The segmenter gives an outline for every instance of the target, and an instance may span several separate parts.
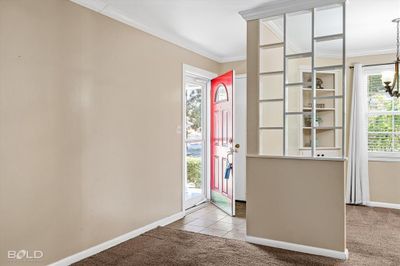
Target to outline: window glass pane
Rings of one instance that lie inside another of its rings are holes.
[[[283,154],[283,130],[276,130],[262,129],[259,131],[260,149],[260,154],[265,155],[271,155],[282,156]]]
[[[187,140],[202,139],[202,95],[203,91],[201,86],[192,84],[187,84],[186,87],[186,136]]]
[[[342,146],[343,134],[343,130],[341,129],[336,129],[335,132],[335,145],[337,157],[341,157],[342,155]]]
[[[325,36],[330,35],[339,34],[343,33],[343,9],[342,5],[336,5],[336,6],[317,8],[315,15],[315,36]]]
[[[283,99],[283,74],[273,74],[269,75],[260,75],[260,100],[267,99]]]
[[[260,45],[265,45],[283,42],[283,16],[282,16],[277,17],[264,19],[260,21]]]
[[[306,75],[303,73],[310,73],[310,72],[312,65],[312,58],[310,57],[290,58],[290,56],[287,60],[287,67],[286,65],[287,70],[286,75],[287,83],[291,83],[308,82],[308,83],[304,85],[311,85],[311,75]]]
[[[343,102],[341,98],[318,98],[316,101],[316,127],[342,127],[342,102]]]
[[[302,86],[288,86],[286,89],[287,94],[286,95],[286,111],[289,112],[303,112],[303,106],[308,106],[307,103],[308,101],[311,102],[311,99],[307,98],[303,100],[301,96],[302,92]],[[306,102],[303,104],[304,100]]]
[[[326,148],[326,149],[335,147],[335,129],[331,128],[323,128],[321,127],[316,129],[316,147],[319,148]]]
[[[196,196],[200,196],[202,192],[202,163],[203,165],[202,158],[202,151],[203,147],[202,142],[193,142],[186,144],[186,176],[187,180],[186,181],[186,199],[192,198]]]
[[[388,133],[369,133],[368,136],[368,143],[369,151],[389,152],[393,151],[392,150],[392,134]]]
[[[385,91],[384,86],[383,88],[381,77],[383,76],[380,74],[376,74],[374,75],[368,75],[368,79],[367,80],[368,84],[369,102],[369,111],[392,111],[393,107],[393,98],[387,93]]]
[[[381,132],[379,133],[386,132],[392,132],[393,130],[393,115],[369,115],[368,130],[370,132]]]
[[[341,95],[342,89],[341,91],[342,83],[342,74],[341,76],[342,71],[340,70],[330,70],[328,71],[317,71],[316,74],[316,87],[317,93],[321,93],[321,95],[319,96],[336,95]],[[329,92],[334,92],[331,94],[327,94]],[[322,93],[326,93],[323,95],[322,94]]]
[[[393,123],[394,121],[394,130],[395,132],[400,134],[400,113],[397,114],[393,116],[394,120]]]
[[[310,140],[309,135],[305,144],[304,141],[303,134],[305,124],[304,117],[308,115],[302,115],[304,114],[298,115],[293,114],[291,115],[286,115],[286,154],[290,156],[310,156],[310,153],[304,151],[304,147],[310,147]],[[311,131],[309,129],[306,133]]]
[[[400,152],[400,134],[397,134],[393,136],[394,140],[393,143],[394,141],[394,145],[393,150],[395,152]]]
[[[228,95],[227,90],[225,86],[221,84],[221,85],[218,86],[215,97],[213,98],[215,98],[215,102],[219,102],[228,101]]]
[[[308,11],[302,11],[304,12],[299,12],[287,14],[286,21],[286,54],[289,55],[303,53],[307,53],[311,52],[312,48],[312,13]]]
[[[283,127],[283,104],[282,100],[277,102],[261,102],[260,105],[260,127]]]
[[[319,41],[315,43],[315,66],[318,67],[323,67],[343,64],[343,39],[334,39],[336,40],[323,41]]]
[[[260,73],[267,72],[283,71],[283,46],[279,47],[267,48],[260,48]]]
[[[393,101],[393,111],[400,111],[400,99],[398,98],[394,98],[392,99]]]

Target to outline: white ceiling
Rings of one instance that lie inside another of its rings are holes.
[[[70,0],[72,1],[119,20],[130,25],[220,62],[227,62],[245,59],[246,41],[246,23],[237,12],[252,8],[268,1],[269,0]],[[349,0],[347,11],[347,56],[354,56],[395,52],[395,35],[396,31],[395,24],[390,21],[394,18],[400,17],[400,0]]]

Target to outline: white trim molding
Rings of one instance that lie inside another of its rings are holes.
[[[157,227],[166,225],[174,222],[184,217],[186,212],[179,212],[170,216],[154,222],[120,236],[117,237],[102,243],[87,249],[50,264],[50,266],[65,266],[70,265],[84,259],[117,245],[125,241],[129,240],[138,236]]]
[[[347,0],[304,0],[300,1],[296,0],[276,0],[274,1],[268,2],[251,9],[240,11],[239,14],[246,20],[252,20],[261,19],[274,16],[281,15],[285,13],[301,11],[303,10],[325,6],[343,3]]]
[[[111,1],[101,0],[68,0],[74,3],[92,10],[105,16],[109,17],[122,23],[130,26],[157,37],[161,39],[174,44],[180,47],[191,51],[205,57],[215,61],[219,63],[224,63],[242,60],[245,60],[245,56],[224,57],[212,52],[198,44],[187,40],[182,37],[179,37],[162,30],[159,30],[149,27],[130,17],[125,16],[118,10],[112,7]]]
[[[298,244],[291,243],[287,242],[274,240],[263,238],[255,237],[246,235],[246,241],[250,243],[266,246],[283,249],[299,252],[315,255],[329,257],[337,259],[346,260],[348,259],[348,250],[342,251],[338,251],[334,250],[315,247]]]
[[[391,209],[399,209],[400,211],[400,204],[389,203],[383,202],[379,202],[369,201],[367,204],[367,206],[372,207],[388,208]]]
[[[368,160],[371,161],[391,162],[400,162],[400,152],[369,152],[368,155]]]

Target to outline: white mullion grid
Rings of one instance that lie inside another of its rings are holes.
[[[343,95],[342,102],[342,158],[345,158],[346,137],[345,133],[346,129],[346,121],[345,123],[346,117],[346,3],[345,1],[342,5],[342,37],[343,35],[342,42],[342,62],[343,66],[342,71],[342,97]],[[336,147],[336,142],[335,145]]]
[[[286,84],[287,61],[286,54],[287,42],[286,37],[287,31],[286,27],[287,21],[287,13],[283,14],[283,44],[284,42],[283,49],[283,99],[283,156],[287,156],[287,152],[286,141],[287,143],[286,136],[286,114],[287,106],[286,93],[287,89]]]
[[[315,111],[316,103],[316,80],[315,59],[315,39],[314,41],[315,33],[315,8],[312,8],[311,12],[312,14],[312,32],[311,36],[312,40],[312,52],[311,50],[312,58],[311,74],[312,86],[312,94],[311,125],[312,129],[311,130],[311,157],[314,157],[315,153],[316,145],[316,130],[315,126],[316,109]]]
[[[367,132],[370,134],[388,134],[396,136],[396,135],[400,135],[400,132],[396,132],[394,131],[390,132],[378,131],[373,132],[375,131],[371,132]]]
[[[391,107],[392,113],[392,132],[391,136],[392,134],[391,150],[393,153],[394,151],[394,138],[395,134],[394,136],[395,127],[394,118],[395,116],[393,111],[394,109],[394,100],[392,96],[391,102],[392,108]]]

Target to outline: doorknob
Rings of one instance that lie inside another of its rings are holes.
[[[235,144],[234,148],[232,148],[230,149],[232,153],[236,152],[237,154],[239,147],[240,149],[240,144]]]

